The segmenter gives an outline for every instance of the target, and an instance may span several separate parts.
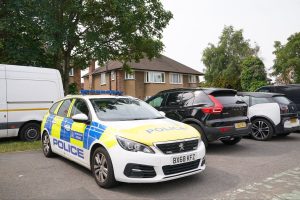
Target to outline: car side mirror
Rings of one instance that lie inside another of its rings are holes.
[[[83,114],[77,114],[72,116],[73,121],[80,123],[89,123],[89,120],[87,115]]]
[[[162,111],[159,111],[159,112],[164,118],[166,115],[166,113]]]

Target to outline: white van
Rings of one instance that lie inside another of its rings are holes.
[[[49,108],[53,103],[64,96],[62,81],[61,76],[58,70],[52,69],[34,67],[10,65],[0,64],[0,138],[18,136],[25,141],[31,141],[39,139],[40,133],[40,127],[43,117]]]

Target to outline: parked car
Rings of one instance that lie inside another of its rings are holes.
[[[296,105],[285,96],[286,95],[275,93],[251,92],[239,92],[238,95],[249,105],[248,116],[252,124],[251,135],[254,139],[259,140],[269,140],[272,136],[276,135],[280,135],[285,136],[299,129],[299,120],[297,117],[297,110]]]
[[[276,93],[280,93],[286,95],[286,97],[296,104],[297,107],[298,117],[300,120],[300,84],[290,84],[286,85],[280,85],[272,86],[274,85],[264,86],[256,90],[258,91],[255,92],[265,92]]]
[[[18,136],[23,140],[28,141],[37,140],[40,136],[40,128],[43,117],[54,101],[58,100],[64,96],[64,94],[61,76],[58,70],[52,69],[22,66],[0,64],[0,138]]]
[[[97,184],[102,187],[112,187],[116,181],[134,183],[145,183],[165,181],[187,176],[202,172],[205,168],[205,147],[197,130],[185,124],[167,118],[162,114],[146,103],[135,98],[129,97],[102,95],[93,95],[79,96],[69,96],[60,101],[56,102],[45,116],[42,125],[42,133],[43,151],[45,156],[49,157],[56,153],[85,167],[91,170],[95,179]]]
[[[221,140],[224,144],[233,145],[239,142],[242,136],[249,135],[251,124],[247,116],[248,105],[236,96],[236,91],[231,89],[209,88],[187,89],[175,89],[162,91],[157,94],[146,101],[148,103],[158,110],[165,112],[167,117],[190,125],[197,129],[201,133],[202,139],[206,146],[211,142],[217,140]]]

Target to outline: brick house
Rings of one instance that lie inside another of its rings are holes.
[[[82,89],[81,82],[81,70],[77,68],[78,69],[71,68],[69,74],[69,84],[75,83],[77,87],[78,90]]]
[[[89,68],[89,73],[83,76],[84,82],[84,89],[91,90],[116,90],[123,91],[125,95],[134,96],[138,98],[143,99],[154,95],[160,91],[168,89],[179,88],[193,88],[198,86],[200,76],[204,74],[180,63],[165,56],[161,55],[160,57],[150,60],[146,58],[140,60],[140,62],[134,62],[128,63],[134,72],[132,74],[125,72],[122,67],[122,63],[118,61],[110,61],[105,66],[95,69],[95,61],[92,62]]]

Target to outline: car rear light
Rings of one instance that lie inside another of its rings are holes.
[[[214,96],[210,95],[208,95],[211,100],[214,104],[214,106],[206,107],[201,108],[202,111],[207,114],[220,114],[223,110],[223,106]]]
[[[287,105],[279,104],[280,108],[280,113],[285,114],[283,113],[288,113],[289,111],[288,106]]]

